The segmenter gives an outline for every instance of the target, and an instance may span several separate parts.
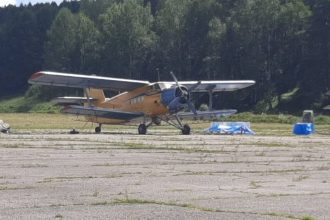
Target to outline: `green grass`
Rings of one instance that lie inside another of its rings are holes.
[[[58,114],[53,114],[33,113],[0,113],[0,119],[11,125],[11,129],[64,129],[81,128],[86,124],[80,121],[76,121],[74,116]]]
[[[25,112],[42,113],[58,113],[61,107],[57,106],[56,106],[49,102],[41,102],[36,100],[32,98],[18,97],[0,101],[0,112],[5,113],[21,113]]]
[[[277,213],[273,212],[267,213],[262,213],[245,211],[241,211],[225,210],[214,208],[202,207],[189,203],[182,203],[170,201],[168,202],[164,201],[148,200],[132,198],[125,197],[127,198],[120,199],[116,199],[112,201],[101,201],[93,203],[91,204],[96,206],[113,205],[147,205],[151,204],[154,205],[171,206],[185,208],[192,209],[205,212],[215,212],[228,213],[257,215],[266,216],[272,216],[290,219],[312,220],[315,218],[313,218],[308,216],[300,217],[285,213]]]
[[[299,117],[295,117],[297,116],[279,114],[279,115],[258,114],[255,114],[247,112],[248,113],[242,113],[236,114],[224,119],[224,120],[229,121],[247,121],[253,123],[275,123],[288,124],[292,124],[300,121],[302,119]]]
[[[300,219],[302,220],[314,220],[314,218],[309,216],[305,216]]]
[[[62,129],[69,130],[73,128],[80,130],[83,129],[89,129],[92,133],[97,124],[87,123],[84,121],[84,117],[79,117],[71,115],[43,113],[0,113],[0,119],[11,125],[11,129],[29,129],[27,130],[40,129],[48,130],[55,129]],[[247,118],[242,117],[246,114],[240,114],[239,115],[224,119],[226,121],[247,121],[251,122],[251,128],[259,135],[291,136],[292,134],[293,123],[281,123],[273,119],[277,116],[269,116],[270,120],[269,121],[265,120],[266,116],[262,115],[253,115],[247,114]],[[330,117],[320,116],[316,118],[316,133],[324,135],[330,135]],[[137,127],[138,123],[129,126],[127,125],[109,125],[104,127],[104,131],[111,131],[116,132],[121,131],[137,132]],[[210,121],[184,121],[191,125],[194,134],[202,134],[203,130],[210,127]],[[162,125],[161,127],[153,126],[150,128],[150,132],[157,132],[157,130],[168,130],[168,134],[179,134],[181,132],[172,127],[167,125]],[[135,148],[142,148],[149,147],[142,144],[134,143],[128,147]],[[257,118],[261,116],[261,120]],[[290,118],[291,116],[284,116]],[[274,122],[268,122],[270,121],[276,121]]]
[[[55,218],[63,218],[63,215],[60,214],[56,214]]]

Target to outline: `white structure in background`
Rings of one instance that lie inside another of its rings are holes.
[[[0,121],[0,132],[3,133],[9,133],[10,129],[10,125],[6,123],[1,120]]]

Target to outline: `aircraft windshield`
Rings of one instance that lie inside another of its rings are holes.
[[[167,89],[171,88],[172,85],[168,83],[164,82],[158,82],[160,83],[155,83],[155,85],[157,85],[160,89],[161,90]]]

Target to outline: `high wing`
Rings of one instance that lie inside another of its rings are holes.
[[[92,116],[100,117],[105,118],[123,120],[128,121],[145,115],[141,112],[128,112],[117,110],[105,108],[95,107],[87,107],[75,105],[70,105],[65,107],[61,110],[64,113],[79,115]]]
[[[177,116],[181,119],[198,119],[202,120],[211,119],[217,118],[223,116],[229,116],[236,113],[238,111],[234,109],[229,109],[227,110],[223,110],[205,111],[197,111],[197,115],[192,112],[181,112],[177,113]]]
[[[179,81],[178,83],[188,88],[188,90],[191,90],[191,92],[206,92],[210,91],[214,92],[229,91],[233,91],[245,88],[251,86],[255,84],[255,80],[234,80],[230,81],[225,80],[227,81]],[[176,83],[174,82],[165,82],[173,85]]]
[[[104,77],[89,75],[84,75],[65,73],[42,71],[33,74],[30,78],[28,82],[32,84],[44,85],[57,86],[69,87],[78,88],[94,88],[105,89],[115,91],[130,91],[143,86],[148,85],[151,83],[148,81],[134,80],[108,77]]]

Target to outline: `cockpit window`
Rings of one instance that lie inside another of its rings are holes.
[[[162,82],[158,82],[160,83],[156,83],[160,89],[161,90],[163,90],[171,88],[172,84],[170,83]]]
[[[153,89],[156,90],[160,90],[161,89],[158,83],[157,83],[153,85]]]

